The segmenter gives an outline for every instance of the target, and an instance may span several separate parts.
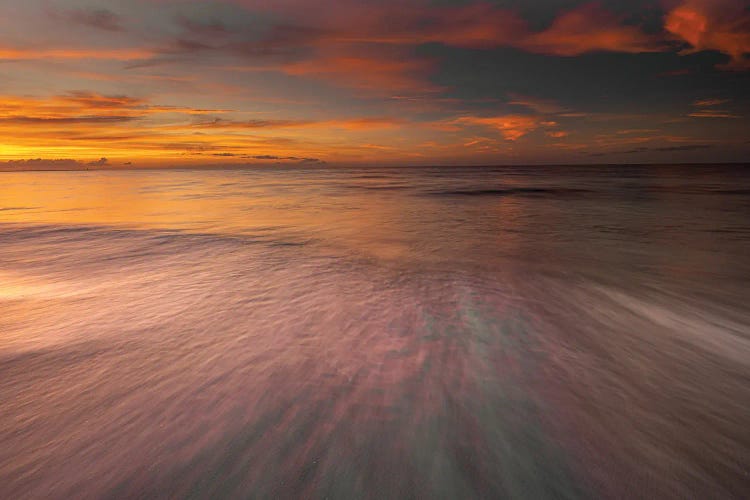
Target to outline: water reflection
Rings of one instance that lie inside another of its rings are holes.
[[[706,173],[687,168],[645,170],[629,176],[607,169],[490,171],[472,169],[11,173],[0,178],[0,489],[3,498],[200,497],[426,498],[741,497],[746,490],[750,415],[750,313],[746,305],[750,201],[735,192],[748,175],[729,168]]]

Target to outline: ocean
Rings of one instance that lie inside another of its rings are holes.
[[[640,498],[748,498],[750,486],[750,165],[610,166],[575,167],[280,168],[0,173],[0,498]]]

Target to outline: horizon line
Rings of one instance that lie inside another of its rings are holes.
[[[337,164],[333,163],[317,164],[282,164],[278,163],[270,165],[256,164],[223,164],[159,166],[148,165],[140,166],[131,165],[115,166],[89,166],[78,168],[3,168],[0,164],[0,173],[29,172],[75,172],[98,171],[130,171],[153,170],[238,170],[254,168],[279,169],[316,169],[339,168],[499,168],[534,167],[641,167],[645,166],[656,167],[679,166],[693,167],[708,166],[750,166],[750,160],[740,161],[706,162],[652,162],[630,163],[531,163],[485,164],[406,164],[402,165],[390,164]]]

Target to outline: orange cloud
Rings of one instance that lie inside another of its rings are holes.
[[[696,118],[731,118],[736,119],[741,117],[730,112],[729,111],[721,110],[705,109],[707,110],[699,110],[695,112],[689,114],[688,116]]]
[[[561,14],[548,29],[534,33],[517,13],[486,1],[470,2],[455,6],[436,6],[426,0],[415,0],[407,5],[393,0],[340,2],[323,0],[323,4],[292,0],[265,3],[248,0],[234,0],[254,11],[272,11],[284,24],[273,24],[251,35],[217,21],[200,22],[180,17],[177,21],[183,32],[165,39],[153,38],[154,47],[107,49],[43,47],[0,47],[0,59],[16,60],[94,59],[99,60],[130,61],[129,69],[186,61],[193,57],[225,56],[252,60],[260,71],[277,71],[290,75],[319,80],[368,93],[412,96],[437,93],[444,89],[429,81],[436,62],[414,54],[414,45],[436,43],[456,47],[481,48],[514,47],[532,52],[564,56],[571,56],[593,51],[645,52],[662,49],[657,42],[634,26],[623,25],[620,19],[595,5],[588,5]],[[116,33],[124,26],[118,16],[106,10],[74,10],[61,14],[100,31]],[[540,104],[528,103],[534,110]]]
[[[726,99],[703,99],[705,100],[700,100],[693,103],[694,106],[701,107],[710,107],[720,105],[730,101]]]
[[[435,6],[426,1],[415,1],[407,5],[391,0],[368,2],[359,0],[343,3],[324,0],[322,4],[287,0],[262,7],[279,13],[294,22],[272,27],[263,39],[227,46],[235,55],[290,54],[303,49],[305,55],[271,68],[292,75],[316,79],[370,93],[405,94],[435,93],[442,90],[428,80],[434,66],[433,62],[412,54],[412,46],[428,43],[436,43],[456,47],[477,48],[514,47],[532,52],[563,56],[572,56],[594,51],[647,52],[665,49],[656,38],[642,33],[638,27],[625,25],[615,16],[596,5],[588,5],[563,13],[545,31],[533,33],[526,22],[514,11],[500,8],[489,2],[472,2],[457,6]],[[211,44],[195,41],[195,46],[205,51]],[[258,9],[257,3],[241,1],[254,9]]]
[[[303,25],[309,23],[323,29],[307,30],[309,37],[306,41],[315,45],[324,45],[356,43],[410,45],[432,42],[458,47],[485,48],[512,46],[536,52],[567,56],[593,51],[648,52],[663,49],[655,38],[642,33],[638,27],[623,25],[621,20],[594,2],[564,13],[556,19],[548,29],[538,33],[532,33],[524,20],[514,11],[500,8],[487,1],[473,2],[458,6],[438,7],[422,1],[405,5],[401,2],[385,0],[378,2],[353,1],[342,4],[338,2],[323,2],[331,7],[323,8],[318,1],[313,9],[307,2],[284,2],[271,8],[279,8],[287,14],[299,18]],[[304,35],[305,30],[297,29],[293,36]]]
[[[160,106],[151,105],[144,99],[121,95],[119,96],[105,95],[93,92],[76,91],[65,94],[42,98],[11,96],[0,96],[0,121],[8,122],[13,121],[29,123],[39,123],[90,122],[123,121],[136,119],[155,114],[176,113],[191,115],[222,113],[228,110],[208,110],[184,107]]]
[[[0,96],[0,125],[48,126],[63,125],[92,125],[123,122],[134,120],[147,113],[140,100],[123,97],[107,97],[96,94],[73,93],[49,98],[40,98],[5,96]]]
[[[282,11],[284,15],[297,20],[297,28],[286,27],[282,30],[276,30],[273,42],[304,41],[316,45],[347,44],[356,43],[409,45],[433,42],[456,46],[473,47],[489,47],[507,44],[526,31],[526,24],[514,12],[498,8],[490,2],[474,2],[459,6],[437,7],[424,0],[414,0],[408,3],[390,0],[383,0],[376,2],[356,0],[346,2],[330,1],[314,2],[276,2],[267,8]],[[317,29],[306,29],[301,26],[315,26]],[[251,2],[250,7],[258,8]]]
[[[498,9],[486,2],[460,7],[446,8],[436,11],[438,17],[432,28],[426,31],[425,38],[429,41],[440,42],[451,46],[478,48],[493,47],[511,44],[513,40],[522,35],[527,28],[525,22],[512,12]]]
[[[0,96],[0,160],[35,157],[99,159],[103,154],[114,160],[128,159],[142,161],[166,160],[183,162],[193,158],[221,158],[225,161],[243,162],[274,158],[305,161],[314,158],[361,154],[352,143],[365,134],[379,134],[380,139],[391,140],[398,137],[396,130],[405,122],[401,119],[381,116],[315,120],[293,119],[215,119],[196,123],[196,115],[223,112],[227,110],[207,110],[153,105],[146,99],[127,96],[111,96],[89,92],[73,92],[44,98],[35,97]],[[245,114],[233,111],[233,116]],[[32,167],[24,164],[18,168]]]
[[[705,99],[703,100],[699,100],[693,103],[693,107],[699,108],[687,116],[698,118],[741,118],[740,116],[736,115],[729,111],[715,108],[717,106],[731,102],[727,99]]]
[[[746,8],[746,3],[741,0],[687,0],[667,14],[665,21],[665,29],[676,38],[685,42],[691,46],[690,52],[713,50],[726,54],[730,57],[730,62],[722,67],[727,69],[742,70],[750,69],[750,60],[746,57],[750,52],[750,13]]]
[[[145,59],[153,56],[154,52],[148,50],[132,48],[116,49],[89,49],[67,48],[60,49],[44,48],[26,48],[0,47],[0,60],[38,60],[61,59],[83,59],[114,60],[123,61]]]
[[[510,105],[521,106],[542,114],[559,114],[567,110],[553,101],[515,94],[511,94],[512,100],[507,103]]]
[[[421,43],[434,42],[457,47],[488,48],[512,44],[514,40],[524,35],[527,30],[526,23],[512,11],[499,9],[490,3],[480,2],[461,6],[452,7],[412,9],[406,16],[407,21],[395,37],[388,20],[392,16],[384,16],[383,22],[377,28],[382,33],[391,33],[384,39],[397,43]]]
[[[515,115],[503,115],[505,116],[485,117],[464,117],[457,119],[454,123],[465,125],[477,125],[490,128],[499,131],[503,138],[509,141],[515,141],[534,131],[541,125],[539,118],[533,116]]]
[[[187,127],[179,124],[173,128],[178,129],[195,128],[218,129],[233,129],[237,130],[250,129],[280,129],[303,128],[336,128],[354,131],[361,130],[371,130],[393,128],[401,125],[406,122],[401,119],[386,117],[365,117],[360,118],[325,120],[320,121],[310,120],[247,120],[241,121],[222,119],[216,119],[206,122],[200,122],[192,124]]]
[[[330,126],[354,131],[361,130],[388,129],[398,127],[407,122],[402,119],[383,117],[369,117],[367,118],[361,118],[338,120],[332,120],[320,122],[321,126]]]
[[[644,33],[634,26],[623,25],[620,20],[596,4],[589,4],[567,12],[558,17],[547,30],[529,36],[519,42],[518,46],[530,51],[561,56],[574,56],[593,51],[607,51],[633,53],[652,52],[663,50],[657,39]]]
[[[288,64],[283,67],[284,72],[291,75],[312,77],[325,80],[340,85],[389,95],[401,93],[434,93],[439,89],[425,80],[425,76],[432,68],[431,62],[410,60],[399,57],[349,55],[331,56],[323,55],[311,59]]]
[[[170,127],[174,130],[184,130],[188,128],[209,129],[232,129],[237,130],[252,129],[289,128],[309,126],[315,122],[302,120],[283,120],[279,119],[267,120],[260,120],[256,119],[246,120],[237,120],[213,119],[213,120],[194,123],[189,125],[180,124]]]

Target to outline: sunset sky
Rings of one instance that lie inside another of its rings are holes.
[[[159,0],[0,0],[0,169],[251,164],[371,164],[394,165],[699,162],[747,161],[750,157],[750,5],[742,0],[647,0],[584,2],[569,0],[349,0],[235,0],[213,1]]]

